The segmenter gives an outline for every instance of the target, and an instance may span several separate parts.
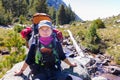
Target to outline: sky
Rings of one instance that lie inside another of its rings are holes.
[[[114,15],[115,16],[119,14],[120,14],[120,0],[62,0],[68,5],[69,3],[71,7],[74,12],[83,20],[95,20],[93,19],[101,18],[102,19],[103,18],[110,17]]]

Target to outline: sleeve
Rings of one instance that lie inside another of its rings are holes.
[[[33,64],[35,61],[35,56],[36,48],[35,44],[32,44],[28,52],[28,54],[25,60],[25,62],[29,65]]]
[[[57,47],[58,53],[60,60],[62,60],[66,59],[66,57],[61,44],[59,43],[61,42],[57,42]]]

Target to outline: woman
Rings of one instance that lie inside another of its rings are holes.
[[[37,79],[38,80],[47,80],[51,78],[55,78],[55,80],[71,80],[66,78],[68,78],[67,75],[63,74],[61,70],[60,62],[61,60],[63,61],[72,67],[76,67],[76,64],[72,64],[66,57],[63,51],[61,44],[55,40],[55,38],[53,34],[52,24],[51,22],[47,20],[44,20],[39,22],[38,27],[39,35],[37,49],[35,44],[32,44],[28,53],[28,55],[20,71],[15,73],[15,75],[21,75],[28,65],[31,67],[32,71],[32,72],[34,75],[33,80]]]

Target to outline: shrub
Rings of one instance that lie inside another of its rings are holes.
[[[10,51],[13,47],[15,50],[15,52],[21,53],[21,48],[23,45],[24,41],[21,37],[20,34],[14,31],[10,33],[9,32],[9,37],[6,41],[6,45],[9,49]]]
[[[19,25],[15,25],[14,27],[14,31],[17,31],[15,32],[20,33],[21,30],[25,28],[25,26]]]
[[[99,51],[100,45],[99,47],[100,39],[97,34],[96,30],[97,28],[96,29],[97,24],[93,22],[89,28],[88,27],[88,32],[87,32],[85,40],[86,42],[86,47],[91,51],[94,53],[98,53]]]
[[[105,26],[101,19],[96,19],[98,20],[94,20],[93,23],[94,24],[96,24],[96,28],[105,28]]]
[[[26,18],[22,15],[20,15],[19,19],[19,23],[22,24],[26,22]]]
[[[107,53],[112,56],[113,56],[115,62],[119,65],[120,65],[120,51],[119,53],[120,49],[120,46],[114,46],[111,48],[107,49]]]
[[[12,23],[12,15],[9,13],[5,14],[1,14],[3,15],[0,14],[0,23],[2,25],[7,25]]]
[[[96,31],[96,27],[97,25],[93,23],[89,28],[87,33],[86,36],[86,42],[91,44],[95,44],[100,42],[100,38],[98,36]]]

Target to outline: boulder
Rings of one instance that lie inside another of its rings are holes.
[[[14,76],[15,72],[15,71],[20,70],[24,62],[25,61],[18,63],[13,66],[13,68],[6,72],[6,74],[0,79],[3,80],[28,80],[28,79],[27,75],[28,76],[30,72],[29,66],[24,72],[23,75],[19,76]]]
[[[89,74],[88,76],[87,69],[82,65],[78,63],[80,62],[78,62],[74,59],[73,58],[69,58],[70,61],[77,63],[77,67],[69,67],[66,63],[62,62],[61,67],[62,65],[63,72],[66,74],[68,74],[72,76],[73,80],[91,80]],[[25,61],[18,63],[14,65],[12,69],[8,71],[7,72],[1,79],[2,80],[28,80],[28,77],[30,73],[30,68],[28,67],[21,76],[14,76],[15,72],[15,71],[20,70],[24,62]]]

